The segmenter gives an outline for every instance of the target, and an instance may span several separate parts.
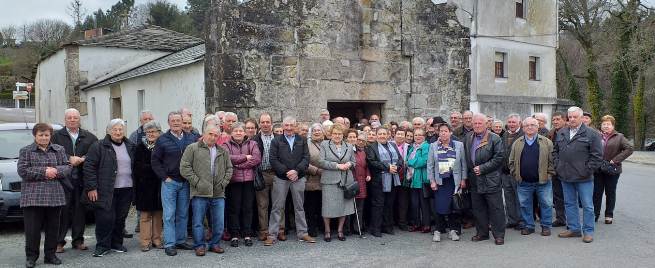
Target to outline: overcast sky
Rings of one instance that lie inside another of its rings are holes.
[[[43,18],[61,19],[72,24],[72,19],[68,14],[66,10],[72,0],[0,0],[0,27],[7,25],[20,25],[34,21]],[[105,11],[119,1],[117,0],[81,0],[83,6],[89,14],[101,8]],[[186,6],[186,0],[167,0],[177,5],[182,9]],[[151,2],[149,0],[136,0],[135,5]]]
[[[71,0],[0,0],[0,27],[7,25],[14,25],[18,26],[42,18],[52,18],[61,19],[72,24],[72,20],[67,12],[67,8]],[[88,14],[100,8],[104,10],[109,8],[119,0],[82,0],[83,6],[87,11]],[[167,0],[177,5],[182,9],[186,6],[186,0]],[[655,0],[643,0],[643,2],[650,6],[655,6]],[[148,2],[153,0],[136,0],[136,5]]]

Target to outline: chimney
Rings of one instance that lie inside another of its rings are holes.
[[[94,28],[96,29],[85,30],[84,33],[84,40],[87,40],[103,36],[104,34],[108,34],[112,31],[110,29],[100,28]]]

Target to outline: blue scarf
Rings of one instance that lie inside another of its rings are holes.
[[[386,148],[380,143],[378,143],[378,149],[380,157],[380,161],[386,164],[394,164],[398,167],[399,158],[398,154],[395,148],[390,148],[392,147],[388,142],[387,144],[388,148]],[[382,176],[383,192],[391,192],[392,184],[393,181],[393,186],[401,186],[399,175],[397,174],[392,174],[387,171],[383,171]]]

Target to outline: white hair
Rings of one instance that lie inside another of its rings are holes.
[[[69,108],[65,110],[64,113],[65,116],[69,114],[70,113],[76,113],[79,117],[80,113],[77,109],[73,108]]]
[[[577,113],[575,112],[579,113],[580,116],[582,116],[584,112],[581,108],[576,106],[574,106],[570,107],[567,111],[569,113]]]
[[[217,126],[213,125],[207,125],[204,130],[203,133],[203,134],[207,134],[208,133],[212,130],[217,130],[217,132],[220,132],[220,130]]]
[[[517,118],[519,122],[520,120],[521,122],[521,116],[519,114],[513,113],[509,115],[508,115],[507,119],[513,118]]]
[[[283,123],[290,123],[294,124],[296,123],[296,119],[295,118],[291,116],[288,116],[283,119]]]
[[[154,120],[144,124],[143,126],[143,130],[146,131],[152,129],[154,129],[158,131],[161,131],[161,126],[158,122]]]
[[[474,115],[473,113],[472,119],[475,120],[477,118],[482,118],[486,123],[487,119],[487,116],[485,114],[481,113],[475,113]]]
[[[140,119],[143,118],[144,115],[149,115],[153,116],[153,115],[152,111],[148,110],[142,110],[140,113]]]
[[[125,132],[125,125],[126,125],[124,120],[120,118],[111,119],[106,128],[106,133],[109,134],[111,133],[111,130],[114,126],[119,125],[123,127],[123,135]]]
[[[412,123],[416,122],[414,121],[418,121],[423,125],[427,124],[426,123],[425,119],[421,117],[416,117],[412,119]]]
[[[528,125],[529,121],[533,121],[534,120],[536,122],[538,122],[538,120],[532,117],[527,117],[523,120],[522,124],[524,125]]]

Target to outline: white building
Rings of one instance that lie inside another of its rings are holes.
[[[39,64],[35,81],[37,118],[38,122],[64,123],[63,112],[68,107],[78,108],[82,116],[82,126],[99,136],[104,136],[106,124],[113,118],[122,118],[128,122],[128,134],[139,126],[138,116],[140,111],[145,109],[153,111],[155,118],[165,127],[168,112],[185,107],[190,108],[194,115],[194,126],[200,126],[205,111],[204,88],[204,42],[200,39],[155,26],[145,26],[117,34],[111,34],[64,45],[57,51],[42,60]]]
[[[556,81],[556,51],[558,44],[558,0],[450,0],[449,2],[458,6],[457,14],[461,23],[470,27],[471,37],[471,110],[489,115],[503,120],[511,113],[518,113],[525,117],[540,111],[550,117],[558,105]]]

